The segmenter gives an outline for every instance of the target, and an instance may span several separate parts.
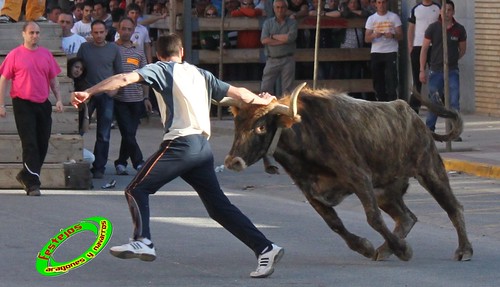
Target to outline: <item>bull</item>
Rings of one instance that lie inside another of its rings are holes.
[[[345,94],[326,89],[320,90],[303,89],[305,83],[296,88],[291,95],[272,102],[266,106],[250,105],[223,100],[223,105],[231,105],[235,127],[234,143],[223,164],[230,170],[241,171],[263,158],[273,157],[286,171],[303,193],[308,201],[331,229],[344,239],[349,248],[373,260],[383,260],[394,254],[401,260],[409,261],[414,253],[405,239],[418,219],[404,203],[403,197],[409,187],[409,178],[414,177],[435,199],[448,215],[458,235],[458,247],[453,255],[456,261],[469,261],[474,253],[467,235],[462,206],[452,192],[444,165],[434,141],[449,141],[459,136],[464,126],[458,113],[419,97],[424,105],[437,115],[452,120],[452,129],[446,134],[437,134],[429,130],[417,114],[402,100],[387,102],[371,102],[355,99]],[[371,242],[348,231],[334,209],[343,199],[352,194],[356,195],[362,204],[369,225],[383,237],[385,242],[375,250]],[[390,230],[382,218],[381,209],[395,221],[394,230]]]

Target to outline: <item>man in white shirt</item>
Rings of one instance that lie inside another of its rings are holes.
[[[63,51],[64,51],[68,58],[74,57],[78,51],[81,44],[87,42],[85,38],[77,34],[72,33],[71,30],[74,25],[74,20],[72,14],[66,13],[68,12],[64,12],[59,15],[58,19],[58,23],[62,29],[62,38],[61,42],[62,46],[61,47]]]
[[[76,22],[71,30],[71,32],[79,35],[83,37],[88,41],[92,41],[91,30],[92,17],[93,7],[91,3],[89,2],[85,2],[83,12],[83,16],[81,21]]]

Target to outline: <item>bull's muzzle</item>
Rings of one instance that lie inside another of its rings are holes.
[[[247,166],[244,160],[240,157],[236,157],[228,155],[227,155],[224,162],[225,167],[231,170],[237,171],[241,171],[245,169]]]

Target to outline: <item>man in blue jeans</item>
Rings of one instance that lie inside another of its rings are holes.
[[[467,37],[465,27],[456,22],[453,16],[455,12],[455,7],[453,1],[446,1],[446,12],[442,8],[440,17],[437,21],[429,25],[426,31],[420,55],[420,67],[419,78],[422,83],[428,83],[429,97],[435,102],[444,101],[443,41],[442,34],[442,21],[445,21],[447,32],[449,79],[450,106],[457,111],[460,111],[459,99],[460,101],[459,91],[460,87],[459,76],[458,60],[463,57],[466,51],[466,39]],[[426,123],[427,127],[434,132],[437,119],[435,114],[429,112],[427,116]],[[427,80],[424,68],[427,61],[428,48],[432,45],[429,64],[430,63],[429,79]]]
[[[91,25],[91,34],[93,38],[92,42],[83,43],[78,51],[77,56],[83,60],[87,68],[87,72],[85,79],[90,85],[94,85],[111,76],[123,72],[122,60],[119,48],[116,44],[105,41],[107,30],[104,22],[100,20],[95,20]],[[91,169],[94,178],[103,178],[108,158],[109,147],[111,128],[113,117],[113,100],[108,94],[103,92],[91,99],[88,104],[89,116],[96,110],[97,127],[96,132],[96,140],[94,150],[95,160]]]
[[[211,99],[219,100],[227,96],[252,104],[267,105],[275,98],[266,93],[260,97],[244,88],[236,88],[215,78],[213,74],[182,61],[184,51],[180,37],[175,34],[159,37],[157,44],[157,55],[160,61],[129,73],[113,76],[90,88],[83,92],[72,93],[72,104],[76,106],[96,94],[117,89],[135,83],[146,83],[154,89],[160,108],[164,130],[163,141],[158,149],[144,164],[142,168],[127,187],[125,193],[134,224],[133,238],[130,243],[112,247],[110,251],[112,255],[124,259],[137,258],[144,261],[153,261],[156,257],[149,226],[150,217],[149,204],[149,196],[174,179],[180,177],[193,187],[200,197],[210,217],[216,221],[251,249],[258,259],[257,269],[250,273],[250,277],[259,278],[267,277],[273,273],[275,265],[284,254],[284,250],[267,239],[239,209],[232,204],[220,188],[214,169],[214,159],[208,139],[210,135],[210,122],[209,113]]]

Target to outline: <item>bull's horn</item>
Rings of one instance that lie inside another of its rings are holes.
[[[300,91],[305,87],[307,83],[305,82],[304,82],[300,84],[293,90],[291,97],[290,104],[290,111],[289,109],[290,114],[289,114],[292,118],[296,116],[294,115],[297,115],[297,101]]]
[[[223,106],[239,106],[241,102],[233,98],[229,97],[224,97],[223,99],[218,102],[212,99],[212,103],[216,105]]]

